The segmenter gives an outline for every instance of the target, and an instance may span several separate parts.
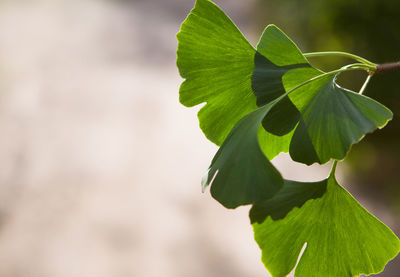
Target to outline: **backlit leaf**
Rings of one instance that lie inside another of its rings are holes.
[[[257,108],[255,96],[251,88],[251,78],[254,68],[254,62],[255,50],[229,18],[213,3],[207,0],[197,0],[194,8],[183,23],[180,31],[177,35],[178,40],[177,63],[181,76],[186,79],[180,87],[180,102],[184,105],[190,107],[204,102],[208,102],[200,111],[198,115],[201,129],[208,139],[220,146],[232,128],[244,116]]]
[[[258,45],[259,53],[251,46],[234,24],[215,4],[207,0],[197,0],[194,8],[183,23],[177,36],[178,40],[177,63],[181,76],[186,79],[180,87],[180,102],[184,105],[190,107],[206,102],[205,106],[198,113],[200,127],[208,139],[220,146],[235,124],[245,115],[257,109],[256,100],[259,106],[263,106],[285,92],[282,80],[283,73],[294,68],[309,67],[307,61],[292,41],[274,25],[269,25],[265,30],[263,36]],[[261,127],[259,133],[261,148],[270,160],[281,152],[288,152],[291,135],[282,136],[282,132],[267,132]],[[287,114],[279,119],[278,129],[285,128],[284,134],[289,133],[294,126],[284,127],[288,124],[281,124],[289,118]],[[293,106],[287,111],[298,113]],[[284,102],[289,101],[285,98],[279,106],[285,107]]]
[[[259,205],[254,206],[250,214],[256,240],[262,251],[262,260],[273,277],[285,277],[295,266],[301,250],[306,243],[306,248],[300,259],[295,271],[295,277],[311,277],[315,276],[338,277],[351,277],[363,274],[367,275],[381,272],[387,262],[395,257],[400,249],[400,242],[390,229],[367,211],[344,189],[337,182],[331,175],[326,181],[326,193],[320,198],[310,197],[313,191],[310,187],[311,183],[304,183],[305,187],[301,188],[301,183],[296,183],[296,190],[283,190],[276,197]],[[302,208],[293,208],[283,219],[281,212],[282,203],[291,203]],[[314,198],[302,204],[301,198],[307,199],[307,197]],[[315,186],[321,186],[322,182],[318,182]],[[318,193],[321,188],[314,188]]]

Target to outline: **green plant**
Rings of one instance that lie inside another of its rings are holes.
[[[273,277],[287,276],[296,266],[295,277],[325,276],[330,277],[354,276],[377,273],[383,270],[386,263],[397,255],[400,249],[400,242],[390,229],[367,211],[343,188],[336,182],[335,173],[337,162],[344,159],[352,146],[367,134],[385,126],[392,117],[391,111],[376,101],[363,95],[370,78],[376,73],[400,67],[399,63],[377,65],[359,56],[342,52],[319,52],[302,54],[298,47],[274,24],[266,27],[255,50],[229,18],[213,3],[208,0],[197,0],[194,8],[182,25],[178,37],[177,63],[181,76],[185,79],[180,88],[180,103],[189,107],[206,102],[198,114],[201,129],[209,140],[221,146],[202,181],[203,192],[210,184],[212,196],[227,208],[235,208],[241,205],[251,204],[250,217],[256,240],[262,251],[262,261]],[[315,163],[324,164],[333,159],[332,169],[328,178],[319,182],[301,182],[285,180],[270,161],[281,152],[288,152],[293,160],[309,165]],[[350,57],[357,62],[329,72],[324,72],[312,66],[307,57],[334,55]],[[355,70],[364,70],[369,74],[359,94],[336,85],[336,78],[339,74]]]

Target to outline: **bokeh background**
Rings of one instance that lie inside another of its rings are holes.
[[[51,0],[1,0],[0,8],[0,276],[9,277],[189,277],[255,277],[268,276],[260,260],[260,251],[253,240],[246,207],[231,211],[224,208],[211,198],[209,193],[200,194],[200,180],[217,148],[205,139],[198,127],[196,115],[198,108],[188,109],[178,104],[178,89],[181,82],[175,63],[177,42],[175,37],[180,25],[194,4],[194,0]],[[264,26],[270,23],[278,25],[305,51],[341,50],[356,53],[378,63],[400,60],[400,2],[396,0],[281,1],[277,0],[215,0],[255,46]],[[365,93],[390,107],[395,115],[393,121],[384,129],[374,133],[355,146],[347,162],[339,165],[339,180],[373,213],[400,234],[400,145],[398,141],[400,130],[400,108],[399,71],[375,76]],[[287,178],[302,180],[319,180],[327,175],[330,167],[307,167],[291,162],[285,154],[273,161]],[[338,81],[351,88],[359,89],[366,75],[349,73]],[[315,58],[312,62],[328,70],[349,61],[339,59]],[[395,259],[380,276],[399,276],[400,259]]]

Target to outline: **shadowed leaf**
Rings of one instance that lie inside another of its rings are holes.
[[[384,126],[392,117],[392,112],[379,103],[369,98],[338,86],[335,81],[335,76],[325,76],[295,90],[289,94],[289,98],[300,112],[301,116],[301,121],[294,133],[290,146],[290,154],[293,160],[307,164],[311,164],[317,162],[322,164],[327,162],[331,159],[341,160],[344,159],[352,144],[356,143],[366,134]],[[296,76],[296,70],[288,73],[288,75]]]
[[[256,222],[261,223],[269,216],[274,220],[282,219],[295,207],[300,207],[307,201],[311,199],[315,199],[320,197],[326,192],[327,179],[319,182],[301,182],[286,180],[285,181],[283,188],[272,198],[254,205],[250,211],[250,218],[252,223]]]
[[[260,148],[258,140],[258,133],[259,127],[263,118],[270,110],[274,103],[272,103],[260,108],[246,116],[238,122],[216,154],[203,181],[203,189],[207,186],[211,184],[211,193],[215,199],[228,208],[235,208],[240,205],[256,203],[272,197],[276,194],[283,184],[283,180],[280,174],[265,156]]]

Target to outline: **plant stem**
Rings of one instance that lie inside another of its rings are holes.
[[[372,74],[369,74],[366,79],[364,83],[359,92],[359,94],[360,94],[362,95],[371,78],[372,76]]]
[[[400,68],[400,61],[398,62],[390,63],[378,64],[377,66],[376,73],[380,73],[382,72],[389,71],[393,70],[398,69]]]
[[[376,64],[371,62],[366,59],[356,55],[350,53],[338,51],[328,51],[324,52],[316,52],[304,53],[303,55],[306,57],[328,56],[342,56],[356,60],[364,64],[367,64],[372,66],[376,66]]]
[[[342,72],[354,70],[365,70],[369,72],[371,71],[372,66],[370,65],[355,63],[357,64],[351,64],[343,67],[339,69],[324,73],[316,76],[296,86],[289,90],[274,101],[278,102],[295,90],[309,83],[321,78],[328,76],[337,74]]]
[[[361,69],[365,70],[371,75],[373,75],[375,73],[376,69],[376,65],[371,65],[360,63],[353,63],[355,64],[350,64],[342,67],[341,69],[353,68],[354,69]]]

